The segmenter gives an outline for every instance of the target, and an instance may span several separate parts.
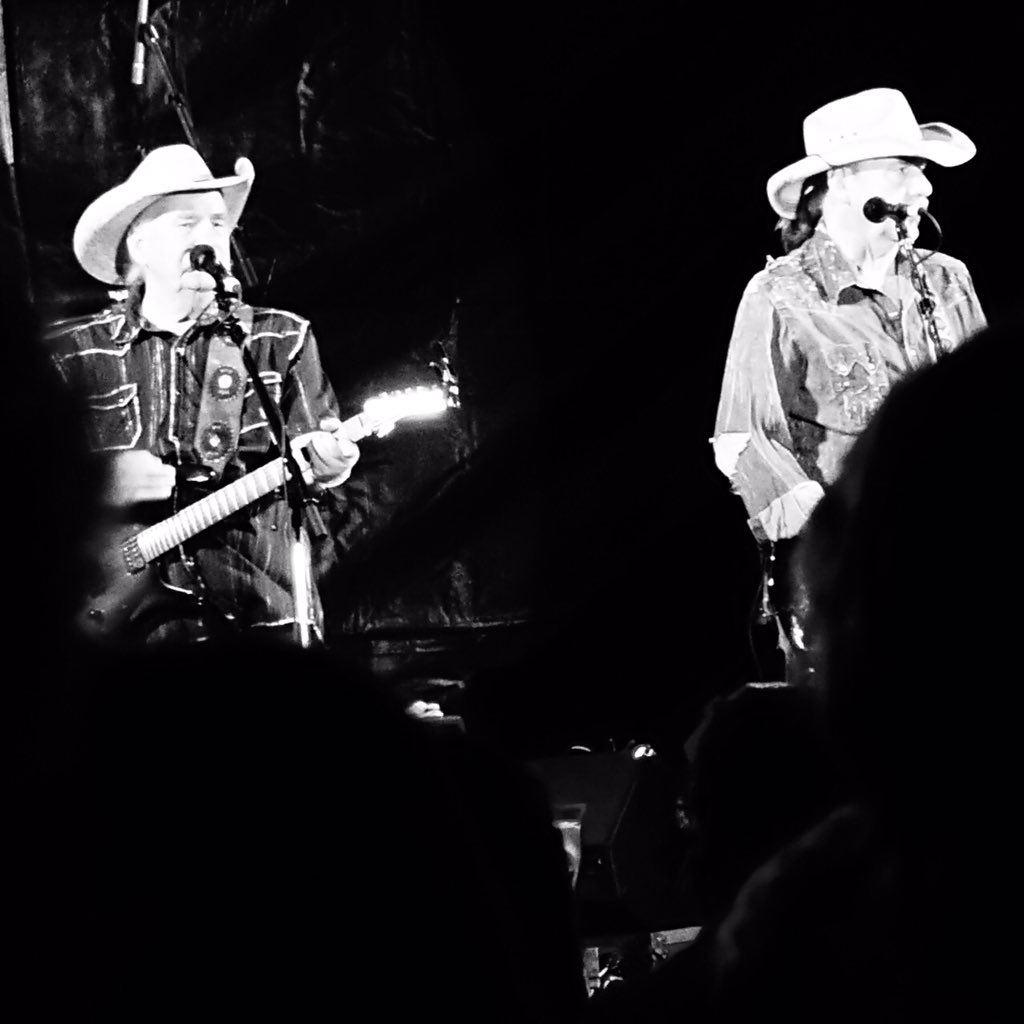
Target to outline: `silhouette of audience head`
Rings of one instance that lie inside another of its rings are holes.
[[[785,683],[749,683],[726,697],[715,698],[707,707],[704,718],[688,744],[693,750],[686,803],[696,841],[688,860],[688,871],[706,917],[714,918],[727,909],[740,886],[758,865],[817,821],[840,800],[840,777],[824,743],[816,694]]]
[[[949,807],[977,806],[991,783],[1002,777],[1007,749],[1001,731],[1007,717],[998,705],[1005,695],[1007,665],[1015,660],[1019,624],[1014,590],[1020,578],[1021,546],[1015,536],[1018,507],[1014,451],[1019,402],[1015,372],[1022,334],[1019,322],[986,329],[936,365],[912,375],[894,388],[850,453],[839,478],[816,509],[807,527],[803,556],[829,729],[865,794],[900,815],[947,816]]]
[[[999,940],[1003,922],[1018,920],[1020,843],[1014,814],[1017,717],[1010,711],[1007,666],[1015,661],[1017,603],[1007,592],[1020,570],[1012,451],[1021,324],[1008,323],[984,330],[938,363],[906,378],[888,395],[809,521],[801,556],[813,620],[820,693],[827,735],[841,760],[853,798],[758,869],[742,889],[715,937],[714,1019],[813,1021],[997,1019],[1014,994],[1016,946]]]
[[[397,1019],[433,1006],[446,1020],[562,1021],[584,987],[560,842],[543,801],[504,764],[476,756],[460,736],[441,739],[428,724],[413,719],[373,679],[329,654],[245,638],[165,649],[129,651],[81,662],[74,676],[39,683],[35,701],[19,717],[12,857],[18,893],[11,919],[19,937],[17,970],[42,1016],[179,1019],[201,1004],[205,1015],[306,1017],[328,1008]],[[546,957],[531,967],[533,938]]]

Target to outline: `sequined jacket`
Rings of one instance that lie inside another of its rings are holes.
[[[966,265],[948,255],[914,250],[924,261],[918,265],[934,300],[941,351],[935,352],[919,310],[908,261],[900,254],[895,266],[898,299],[858,284],[854,272],[820,223],[814,235],[797,249],[769,264],[750,280],[739,305],[727,356],[712,442],[716,463],[745,504],[750,528],[759,542],[795,537],[825,487],[837,477],[844,456],[895,382],[911,371],[940,358],[985,325],[985,319]]]
[[[101,454],[145,448],[176,467],[198,462],[196,427],[211,339],[220,331],[216,315],[202,321],[181,337],[154,329],[123,302],[87,320],[55,329],[50,334],[51,357],[63,380],[84,403],[85,427],[91,449]],[[244,628],[294,623],[290,565],[291,553],[290,509],[276,490],[195,537],[187,548],[195,562],[191,573],[180,560],[168,556],[163,569],[167,582],[190,593],[205,588],[208,600],[225,617]],[[261,381],[282,412],[290,436],[318,428],[322,417],[339,415],[336,397],[323,369],[316,341],[307,319],[278,309],[244,307],[241,319]],[[250,379],[243,394],[237,446],[223,468],[220,484],[228,483],[277,455],[263,409]],[[314,632],[322,632],[322,610],[319,593],[314,593],[309,619]],[[173,509],[162,503],[147,503],[149,515],[140,524],[165,518]]]

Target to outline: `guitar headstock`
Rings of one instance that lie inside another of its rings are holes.
[[[361,419],[364,432],[381,437],[391,432],[398,421],[410,418],[424,418],[437,415],[456,405],[447,390],[442,386],[418,386],[378,394],[365,402]]]
[[[410,418],[422,418],[437,415],[451,408],[459,408],[461,404],[458,381],[442,344],[435,341],[435,346],[439,353],[438,358],[429,364],[439,376],[440,384],[433,386],[417,386],[382,393],[364,402],[362,414],[344,425],[348,436],[354,440],[370,435],[381,437],[391,432],[399,420]]]

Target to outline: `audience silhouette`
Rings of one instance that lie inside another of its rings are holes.
[[[1019,842],[1012,812],[1017,722],[1006,703],[1008,670],[1015,660],[1017,603],[1007,595],[1020,570],[1011,448],[1017,384],[1011,369],[1019,359],[1020,323],[1006,323],[979,333],[959,350],[896,386],[851,452],[839,479],[810,517],[802,565],[812,609],[823,714],[829,738],[853,798],[761,868],[747,884],[715,938],[714,1020],[930,1021],[1003,1019],[1013,995]]]
[[[754,870],[841,802],[846,789],[825,744],[816,694],[786,683],[750,683],[727,695],[710,701],[698,726],[686,745],[691,755],[684,802],[689,836],[679,881],[679,906],[689,911],[678,923],[701,926],[698,938],[645,976],[629,979],[595,995],[588,1009],[589,1019],[596,1023],[638,1018],[654,1022],[695,1021],[706,1011],[713,974],[714,935],[739,891]]]
[[[683,877],[691,886],[703,925],[719,921],[754,868],[814,824],[841,801],[843,782],[825,743],[816,695],[805,688],[779,683],[749,683],[726,697],[713,700],[690,744],[694,746],[687,804],[694,838]]]

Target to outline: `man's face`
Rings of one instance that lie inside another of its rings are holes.
[[[214,284],[212,277],[191,269],[190,252],[195,245],[206,244],[212,247],[222,265],[230,268],[230,229],[226,206],[221,192],[209,192],[177,194],[163,197],[147,209],[134,224],[127,239],[129,255],[142,269],[147,292],[161,292],[167,295],[182,291],[211,291]]]
[[[895,225],[889,218],[878,224],[867,221],[862,212],[865,201],[877,196],[889,203],[905,205],[916,211],[927,208],[932,186],[925,174],[926,161],[918,159],[887,157],[856,162],[837,169],[830,183],[830,191],[837,189],[854,213],[859,213],[864,222],[864,229],[867,236],[885,235],[895,242],[897,238]],[[905,221],[910,241],[916,240],[920,223],[920,214],[914,213]]]

